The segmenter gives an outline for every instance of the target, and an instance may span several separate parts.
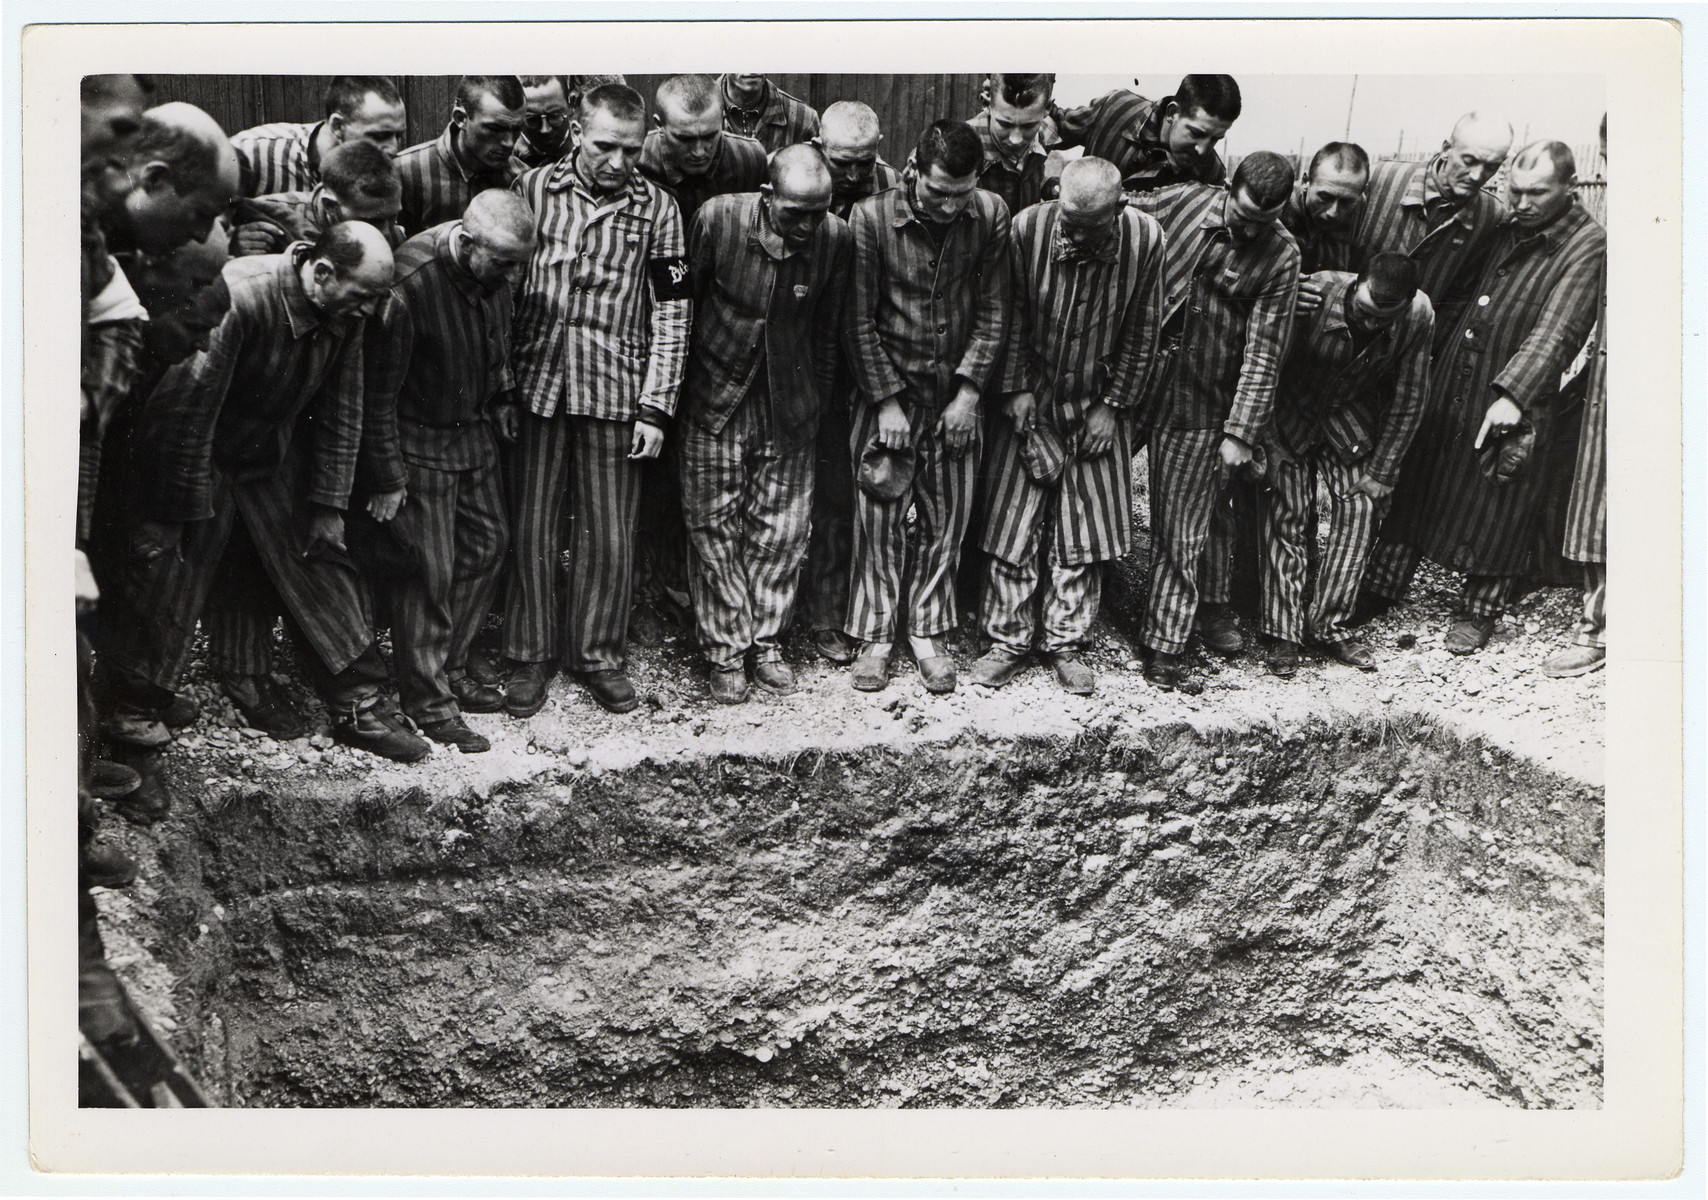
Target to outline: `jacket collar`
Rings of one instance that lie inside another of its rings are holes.
[[[626,190],[603,197],[595,197],[583,184],[577,172],[575,156],[567,156],[551,167],[544,185],[548,191],[557,192],[572,190],[587,198],[589,202],[601,207],[628,207],[645,208],[650,205],[650,194],[645,177],[637,167],[631,174]]]
[[[783,125],[787,123],[787,105],[779,89],[768,79],[763,82],[760,104],[754,108],[743,107],[732,99],[727,87],[727,76],[719,76],[718,81],[721,102],[726,110],[746,115],[757,115],[762,123],[769,125]]]
[[[1505,220],[1516,245],[1525,245],[1539,240],[1543,243],[1548,254],[1553,253],[1591,218],[1579,199],[1574,196],[1572,203],[1561,215],[1542,229],[1527,233],[1515,224],[1509,214]]]
[[[643,149],[642,161],[652,170],[663,176],[665,182],[673,188],[689,178],[663,149],[663,131],[655,129],[648,134]],[[719,135],[706,170],[702,175],[691,177],[697,180],[710,180],[716,176],[726,157],[727,131]]]
[[[893,226],[899,229],[912,222],[925,226],[926,220],[915,208],[913,193],[915,183],[910,176],[904,175],[900,184],[883,195],[895,194],[892,203],[895,210]],[[948,229],[964,220],[972,220],[976,199],[970,201],[948,224]]]
[[[756,193],[750,202],[753,212],[749,242],[761,250],[772,259],[780,261],[791,257],[796,253],[773,227],[762,195]]]
[[[1048,153],[1041,144],[1039,136],[1035,134],[1023,153],[1018,163],[1010,163],[1001,153],[994,130],[990,127],[990,112],[987,107],[967,123],[979,137],[984,153],[984,170],[998,166],[1014,172],[1024,171],[1028,159],[1034,156],[1046,158]]]
[[[1115,225],[1107,237],[1097,246],[1089,250],[1083,250],[1068,239],[1063,232],[1058,206],[1053,218],[1053,232],[1050,255],[1052,262],[1094,262],[1113,263],[1119,260],[1124,239],[1125,222],[1125,209],[1118,215]]]
[[[288,247],[280,256],[275,270],[284,300],[290,329],[293,337],[300,338],[329,323],[327,318],[311,303],[301,281],[300,268],[307,258],[312,244],[305,242],[297,242]]]
[[[462,222],[458,221],[451,225],[440,229],[436,233],[435,255],[444,263],[446,274],[456,288],[472,303],[480,303],[489,293],[457,257],[455,236],[463,227]]]

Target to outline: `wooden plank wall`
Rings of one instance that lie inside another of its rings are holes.
[[[860,99],[875,108],[885,133],[885,157],[899,165],[923,128],[937,117],[968,118],[978,112],[982,75],[801,74],[773,77],[782,87],[820,111],[837,99]],[[184,100],[207,110],[229,133],[271,121],[308,121],[321,116],[321,96],[330,78],[322,76],[156,75],[159,100]],[[408,110],[410,143],[435,138],[448,118],[457,77],[410,76],[398,78]],[[651,103],[653,92],[663,75],[630,75],[627,80]]]

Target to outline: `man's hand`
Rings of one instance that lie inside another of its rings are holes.
[[[178,523],[157,522],[146,520],[139,523],[132,539],[132,550],[138,558],[144,561],[152,561],[165,555],[178,553],[182,534],[182,525]]]
[[[1016,434],[1024,434],[1033,424],[1036,408],[1035,394],[1027,390],[1008,394],[1003,403],[1003,412],[1011,422]]]
[[[633,428],[633,437],[629,459],[634,460],[657,459],[663,448],[666,436],[664,430],[647,421],[635,420]]]
[[[1394,489],[1393,485],[1379,481],[1374,476],[1366,474],[1353,487],[1354,492],[1360,493],[1379,503],[1390,497]]]
[[[406,499],[407,492],[406,487],[400,487],[393,491],[377,493],[370,496],[366,507],[370,516],[377,522],[386,523],[394,519]]]
[[[520,430],[520,413],[516,404],[506,403],[495,406],[491,411],[494,427],[500,439],[507,443],[517,442]]]
[[[1486,439],[1491,433],[1498,438],[1520,423],[1523,417],[1523,412],[1513,401],[1503,395],[1496,399],[1488,408],[1474,444],[1474,449],[1482,449]]]
[[[231,237],[231,249],[233,254],[239,256],[272,254],[282,252],[288,240],[282,230],[273,224],[257,221],[238,226]]]
[[[964,385],[941,416],[938,430],[945,439],[946,447],[953,458],[961,458],[974,442],[979,423],[978,392]]]
[[[1253,453],[1251,446],[1242,440],[1231,435],[1225,435],[1220,446],[1220,462],[1224,476],[1252,461]]]
[[[1324,282],[1318,275],[1306,275],[1301,278],[1297,295],[1296,312],[1300,315],[1308,315],[1320,308],[1327,290]]]
[[[1113,446],[1117,422],[1115,408],[1101,401],[1092,402],[1086,415],[1081,443],[1081,457],[1085,459],[1097,458],[1108,452]]]
[[[342,511],[317,504],[311,504],[307,543],[303,556],[308,559],[334,550],[342,552],[346,550],[344,538],[344,517]]]
[[[877,443],[887,448],[899,450],[907,448],[911,443],[911,427],[905,411],[898,400],[890,398],[880,402],[878,412]]]

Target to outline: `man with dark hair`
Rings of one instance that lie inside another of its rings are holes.
[[[402,150],[407,134],[406,109],[401,93],[392,78],[374,76],[339,76],[332,79],[324,95],[322,121],[307,123],[278,122],[252,127],[233,136],[232,141],[243,163],[242,193],[245,197],[311,191],[320,179],[322,161],[334,147],[353,140],[368,140],[392,158]]]
[[[1049,126],[1055,74],[992,73],[986,81],[987,107],[968,121],[983,145],[984,163],[977,186],[1001,196],[1013,216],[1043,199],[1048,152],[1042,140]]]
[[[1116,90],[1087,105],[1070,110],[1052,110],[1060,148],[1083,146],[1086,154],[1112,161],[1121,172],[1128,191],[1146,191],[1180,182],[1222,183],[1227,171],[1215,148],[1242,111],[1240,90],[1231,75],[1185,75],[1173,95],[1156,102],[1126,90]]]
[[[922,132],[902,185],[855,204],[850,216],[855,258],[848,335],[858,388],[850,446],[860,484],[855,505],[854,580],[847,633],[864,643],[851,673],[854,687],[874,692],[886,686],[893,638],[904,627],[924,683],[931,692],[950,692],[956,684],[954,663],[939,642],[956,624],[955,573],[969,515],[979,459],[980,394],[999,367],[1007,323],[1009,216],[1001,198],[976,188],[984,151],[975,133],[963,122],[936,121]],[[906,517],[911,506],[917,512],[917,547],[909,561]]]
[[[1462,614],[1446,632],[1443,646],[1454,654],[1472,654],[1486,644],[1535,548],[1549,454],[1564,373],[1593,329],[1603,282],[1605,232],[1574,197],[1577,181],[1572,153],[1562,142],[1540,142],[1521,149],[1509,166],[1507,184],[1511,216],[1499,229],[1473,290],[1476,300],[1461,306],[1455,328],[1439,345],[1432,368],[1432,397],[1366,576],[1367,611],[1403,600],[1421,556],[1465,576]]]
[[[238,224],[234,239],[235,252],[241,255],[277,253],[293,241],[313,240],[320,232],[344,221],[361,221],[375,226],[395,248],[404,240],[396,222],[401,205],[401,187],[392,159],[370,141],[356,140],[334,147],[323,161],[321,182],[310,192],[296,192],[237,201]]]
[[[1064,691],[1086,695],[1095,687],[1092,673],[1078,657],[1098,611],[1102,563],[1124,556],[1131,543],[1133,442],[1138,408],[1146,388],[1157,341],[1165,251],[1163,230],[1155,220],[1124,204],[1119,172],[1104,159],[1082,158],[1065,166],[1059,199],[1029,208],[1015,219],[1010,260],[1015,299],[1001,384],[1002,411],[990,422],[981,503],[985,516],[980,545],[987,556],[981,618],[992,647],[973,667],[972,682],[998,688],[1019,673],[1034,646],[1048,658]]]
[[[750,679],[776,695],[795,691],[794,675],[782,657],[780,640],[795,597],[810,525],[816,424],[821,407],[834,400],[843,292],[851,247],[845,223],[830,215],[831,174],[817,148],[794,144],[775,152],[760,192],[716,197],[700,208],[688,237],[696,291],[694,335],[683,396],[680,460],[684,513],[693,550],[690,576],[698,642],[711,667],[711,693],[721,703],[738,703],[746,698]]]
[[[437,139],[410,147],[398,155],[396,164],[402,188],[402,204],[399,223],[408,237],[436,225],[460,218],[473,196],[488,188],[508,186],[512,179],[511,155],[524,124],[526,99],[521,79],[513,75],[461,76],[449,122]]]
[[[374,645],[358,577],[344,551],[344,510],[350,498],[362,428],[362,326],[386,293],[393,267],[390,247],[373,227],[350,221],[280,255],[235,259],[225,268],[232,306],[207,351],[166,373],[139,418],[140,462],[148,477],[130,543],[144,573],[135,604],[146,628],[130,630],[111,656],[114,690],[134,703],[157,704],[173,690],[186,661],[202,607],[234,610],[240,627],[271,629],[281,606],[307,647],[299,657],[332,713],[336,734],[350,744],[399,761],[414,761],[428,753],[427,745],[402,725],[382,690],[386,668]],[[297,737],[304,724],[272,678],[270,644],[244,647],[259,659],[229,662],[215,644],[209,665],[250,724]],[[311,420],[313,437],[300,436]]]
[[[1357,145],[1345,142],[1329,142],[1313,155],[1303,181],[1296,185],[1281,218],[1300,249],[1302,271],[1308,276],[1320,271],[1349,271],[1356,250],[1352,241],[1361,217],[1371,169],[1367,154]],[[1312,312],[1322,297],[1302,285],[1299,307]]]
[[[519,79],[524,89],[525,105],[524,129],[517,137],[512,156],[512,168],[516,173],[558,161],[569,148],[569,126],[576,114],[567,77],[559,75],[521,75]]]
[[[673,416],[684,369],[691,313],[692,286],[678,207],[670,195],[635,170],[644,146],[644,101],[626,85],[605,84],[587,93],[573,130],[575,157],[525,174],[514,185],[534,213],[538,244],[517,296],[512,351],[523,411],[513,528],[516,551],[506,604],[503,647],[513,666],[506,692],[506,710],[519,717],[534,714],[545,702],[550,664],[561,656],[600,705],[614,712],[632,711],[639,699],[626,673],[626,627],[634,578],[633,555],[642,462],[658,456]],[[560,515],[567,497],[573,533],[573,564],[565,596],[554,594]]]
[[[1186,183],[1144,194],[1129,201],[1159,220],[1168,236],[1162,334],[1165,372],[1160,378],[1150,448],[1150,489],[1153,537],[1152,565],[1142,639],[1151,652],[1145,678],[1162,689],[1195,689],[1181,657],[1194,630],[1207,647],[1224,654],[1238,653],[1245,645],[1229,608],[1231,533],[1227,486],[1233,472],[1247,465],[1268,422],[1299,283],[1298,250],[1279,220],[1292,186],[1292,169],[1281,155],[1260,151],[1242,159],[1230,188]]]
[[[717,79],[724,111],[724,128],[731,133],[754,138],[770,153],[784,146],[812,140],[819,132],[819,115],[807,104],[786,92],[763,75],[724,74]]]
[[[1377,255],[1361,274],[1325,272],[1315,279],[1323,300],[1311,314],[1300,314],[1276,394],[1274,419],[1265,438],[1267,487],[1260,495],[1264,537],[1262,632],[1273,641],[1266,658],[1271,672],[1286,678],[1296,673],[1306,633],[1335,660],[1365,671],[1375,670],[1374,658],[1348,627],[1369,550],[1427,400],[1434,311],[1417,287],[1418,268],[1410,258],[1390,252]],[[1320,483],[1328,497],[1326,546],[1313,574],[1308,566],[1317,556],[1311,531]],[[1307,618],[1305,598],[1307,578],[1314,574],[1315,584]]]
[[[139,251],[167,255],[186,243],[203,239],[227,207],[239,184],[239,163],[228,139],[210,115],[190,104],[173,102],[148,110],[128,147],[127,182],[116,202],[103,207],[102,224],[108,246],[113,252]]]
[[[381,405],[393,414],[407,477],[407,501],[384,526],[384,536],[408,567],[390,574],[393,658],[403,709],[427,737],[469,753],[486,751],[491,744],[464,722],[458,712],[497,712],[503,705],[499,690],[470,680],[464,667],[469,644],[492,604],[509,537],[495,435],[514,436],[517,419],[508,351],[512,310],[511,293],[527,264],[536,237],[531,212],[513,192],[490,189],[473,198],[461,221],[444,223],[409,240],[397,253],[397,272],[386,311],[370,324],[367,352],[376,362],[369,369],[370,386],[396,398]]]

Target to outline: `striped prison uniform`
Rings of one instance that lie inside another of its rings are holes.
[[[1354,255],[1344,269],[1360,272],[1377,253],[1394,252],[1409,255],[1419,266],[1420,288],[1430,299],[1435,312],[1435,335],[1439,343],[1457,324],[1460,307],[1467,298],[1504,216],[1503,206],[1493,195],[1480,191],[1464,204],[1440,192],[1434,181],[1439,158],[1426,163],[1377,162],[1373,164],[1361,220],[1354,238]]]
[[[1563,547],[1565,557],[1584,565],[1584,606],[1573,639],[1580,645],[1599,647],[1605,646],[1607,436],[1606,431],[1606,288],[1604,282],[1591,362]]]
[[[320,182],[319,157],[316,141],[325,121],[310,123],[271,123],[249,128],[232,135],[230,141],[240,160],[240,196],[250,197],[312,190]]]
[[[1562,376],[1592,331],[1603,286],[1605,231],[1577,201],[1544,229],[1528,232],[1510,222],[1501,229],[1479,279],[1475,301],[1465,305],[1451,335],[1438,343],[1431,369],[1431,400],[1406,463],[1367,575],[1370,590],[1390,599],[1403,599],[1420,556],[1467,577],[1466,612],[1488,619],[1503,613],[1514,578],[1527,571],[1537,543],[1541,501],[1549,481],[1540,468],[1551,447]],[[1473,445],[1490,404],[1502,395],[1516,404],[1537,435],[1527,467],[1505,483],[1495,483],[1484,474]]]
[[[684,372],[691,313],[691,284],[679,211],[670,196],[637,172],[620,192],[596,198],[578,175],[573,160],[525,173],[514,186],[532,208],[538,241],[516,300],[511,355],[524,412],[512,528],[515,551],[506,602],[504,650],[514,661],[543,662],[560,657],[574,671],[622,669],[634,572],[634,541],[641,471],[630,455],[636,420],[668,427]],[[554,597],[560,515],[568,488],[571,564],[568,590],[560,600]]]
[[[681,479],[684,513],[693,553],[690,574],[696,625],[702,650],[714,667],[736,667],[750,650],[763,659],[780,657],[779,638],[793,605],[810,524],[817,416],[835,384],[841,311],[851,249],[848,229],[840,219],[827,215],[806,248],[791,248],[773,228],[763,197],[751,192],[711,199],[698,211],[688,239],[696,296],[692,346],[681,405]]]
[[[264,195],[237,201],[235,207],[237,227],[261,226],[269,230],[278,248],[267,252],[276,253],[293,241],[312,240],[343,219],[328,212],[327,203],[332,198],[323,185],[316,185],[313,190]],[[406,240],[402,229],[393,219],[382,222],[369,222],[383,234],[394,250]]]
[[[668,592],[689,593],[689,537],[684,521],[680,459],[681,438],[671,438],[657,457],[643,463],[637,556],[636,595],[644,600],[658,600]],[[766,147],[754,139],[726,132],[722,133],[706,171],[698,176],[685,175],[671,158],[662,130],[654,130],[646,139],[637,169],[676,200],[685,231],[692,228],[693,217],[703,203],[716,196],[754,192],[768,180]]]
[[[1307,183],[1298,183],[1286,204],[1280,219],[1294,239],[1300,251],[1302,274],[1310,275],[1320,271],[1350,271],[1356,255],[1355,237],[1363,210],[1362,205],[1345,227],[1337,228],[1325,225],[1313,217],[1306,206]]]
[[[905,632],[917,637],[938,637],[956,625],[955,574],[970,512],[979,458],[979,435],[960,457],[950,454],[939,422],[962,380],[983,391],[998,370],[1006,334],[1009,293],[1009,216],[999,196],[975,188],[966,206],[948,225],[930,229],[914,207],[910,186],[877,194],[852,208],[853,266],[847,334],[853,372],[860,392],[852,415],[850,446],[852,469],[877,435],[879,406],[888,399],[901,403],[916,458],[912,482],[896,500],[884,501],[856,488],[853,580],[846,633],[865,642],[886,643],[894,638],[905,601]],[[910,507],[916,509],[918,538],[912,562],[907,560],[906,518]]]
[[[232,306],[205,350],[166,372],[137,417],[142,505],[135,518],[184,525],[182,552],[140,564],[135,606],[146,627],[127,631],[114,655],[121,672],[168,691],[176,686],[203,606],[239,614],[238,626],[270,629],[281,605],[313,650],[308,666],[336,704],[373,691],[383,678],[356,570],[345,554],[328,550],[306,558],[309,506],[344,510],[353,488],[362,429],[362,321],[325,317],[309,302],[299,275],[307,246],[299,243],[288,254],[234,259],[224,269]],[[259,662],[245,674],[270,670],[270,662]]]
[[[1051,149],[1083,148],[1086,156],[1107,159],[1118,168],[1128,191],[1148,191],[1175,184],[1191,182],[1220,185],[1228,175],[1221,157],[1214,149],[1182,166],[1174,164],[1162,139],[1163,103],[1125,90],[1115,90],[1085,106],[1051,112],[1057,138]]]
[[[1249,242],[1234,240],[1224,220],[1230,193],[1220,186],[1181,184],[1129,198],[1131,203],[1160,220],[1167,239],[1157,405],[1150,450],[1150,488],[1153,534],[1152,562],[1142,639],[1155,652],[1182,653],[1200,603],[1227,604],[1230,590],[1231,512],[1220,462],[1220,444],[1225,436],[1256,446],[1269,420],[1277,379],[1289,332],[1299,283],[1298,252],[1290,235],[1277,222]]]
[[[447,676],[462,669],[470,643],[491,606],[508,542],[508,527],[490,407],[496,397],[513,389],[508,357],[512,303],[508,285],[482,286],[459,256],[456,241],[461,222],[446,222],[410,239],[397,253],[395,280],[381,318],[371,321],[365,352],[372,361],[367,376],[370,388],[394,393],[397,437],[407,472],[408,499],[382,533],[400,551],[394,557],[409,567],[385,579],[391,598],[393,661],[404,711],[421,724],[447,719],[458,712]]]
[[[855,482],[850,460],[851,414],[856,391],[846,350],[840,337],[836,381],[822,401],[818,424],[811,524],[805,573],[806,615],[812,631],[843,630],[847,624],[851,573]],[[900,172],[879,158],[862,188],[856,192],[834,194],[830,212],[845,220],[856,202],[900,184]]]
[[[1000,196],[1008,207],[1011,216],[1016,216],[1025,209],[1041,201],[1043,194],[1048,153],[1037,136],[1025,148],[1018,163],[1011,163],[1005,156],[992,125],[988,108],[966,122],[979,137],[983,150],[984,160],[979,172],[977,186]]]
[[[1409,310],[1392,325],[1365,335],[1352,324],[1350,304],[1357,276],[1335,271],[1319,277],[1326,287],[1322,306],[1297,319],[1292,347],[1279,375],[1273,424],[1266,439],[1270,469],[1259,494],[1264,543],[1262,633],[1299,644],[1307,631],[1306,585],[1314,550],[1311,517],[1320,480],[1329,497],[1328,534],[1307,616],[1310,637],[1326,645],[1346,640],[1360,582],[1385,504],[1355,489],[1365,475],[1392,488],[1427,401],[1434,312],[1426,295],[1417,292]]]
[[[458,130],[449,123],[436,139],[405,148],[394,160],[402,191],[402,201],[398,222],[407,237],[411,237],[436,225],[460,218],[475,195],[484,190],[508,186],[513,179],[506,168],[469,169],[457,154]]]
[[[1127,554],[1132,540],[1132,451],[1160,328],[1165,247],[1163,231],[1155,219],[1125,206],[1105,243],[1082,251],[1061,234],[1059,202],[1049,201],[1025,210],[1014,220],[1010,258],[1014,303],[999,393],[1032,392],[1036,401],[1035,423],[1067,452],[1061,476],[1049,484],[1035,479],[1021,460],[1022,437],[1003,413],[986,423],[989,436],[980,506],[986,515],[980,546],[987,556],[982,623],[991,640],[1023,652],[1038,638],[1046,653],[1082,645],[1097,612],[1101,563]],[[1118,412],[1114,445],[1098,458],[1083,458],[1076,452],[1088,410],[1102,402]],[[1029,610],[1044,575],[1040,625]]]
[[[77,544],[83,547],[90,537],[107,428],[113,416],[129,396],[141,370],[143,354],[143,324],[149,317],[122,269],[109,259],[109,275],[97,295],[85,298],[85,320],[80,330],[80,369],[79,473],[75,530]]]
[[[726,75],[718,80],[724,107],[724,128],[727,132],[754,139],[762,143],[767,154],[788,145],[810,141],[819,135],[819,114],[811,107],[767,79],[760,104],[752,108],[744,108],[731,98]]]

